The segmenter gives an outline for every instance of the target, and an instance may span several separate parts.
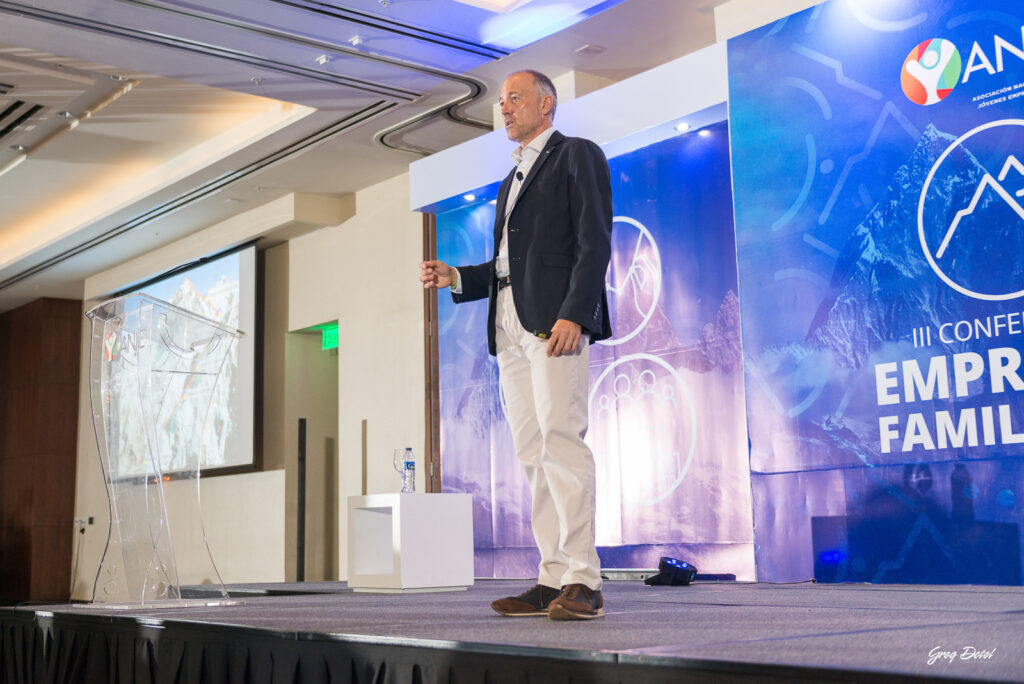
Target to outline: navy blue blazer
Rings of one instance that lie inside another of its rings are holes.
[[[522,185],[508,222],[508,248],[511,290],[520,321],[525,329],[535,334],[549,333],[557,319],[565,319],[579,324],[592,343],[612,336],[604,283],[611,251],[612,203],[608,163],[601,149],[589,140],[565,136],[556,131],[551,136]],[[499,188],[494,227],[494,253],[491,260],[483,264],[458,267],[462,293],[452,295],[456,303],[489,298],[488,347],[491,354],[496,355],[495,330],[497,286],[495,264],[504,222],[506,201],[515,171],[514,167]]]

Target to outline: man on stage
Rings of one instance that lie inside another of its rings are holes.
[[[511,73],[502,86],[499,102],[508,138],[520,144],[512,155],[516,165],[500,187],[496,208],[494,257],[484,264],[453,268],[439,261],[426,261],[420,265],[423,287],[451,287],[455,302],[489,299],[488,340],[490,354],[496,355],[514,446],[527,475],[532,494],[532,527],[541,558],[537,584],[522,594],[493,601],[492,608],[503,616],[546,616],[560,621],[603,617],[600,569],[595,540],[595,467],[592,453],[583,440],[588,426],[589,344],[611,336],[604,282],[610,256],[612,209],[608,163],[599,147],[591,141],[563,136],[552,127],[558,96],[549,78],[533,70]]]

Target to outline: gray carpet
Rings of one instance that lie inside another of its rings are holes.
[[[489,611],[490,600],[525,589],[524,581],[482,580],[465,592],[405,595],[352,593],[341,583],[259,585],[255,590],[307,592],[290,595],[245,595],[254,585],[232,586],[247,602],[242,606],[203,608],[119,611],[115,614],[253,627],[292,633],[320,633],[395,643],[483,648],[524,647],[539,655],[602,660],[615,655],[619,662],[661,662],[665,659],[731,661],[985,680],[1024,681],[1024,587],[704,583],[683,587],[648,587],[639,582],[614,582],[605,584],[606,618],[578,623],[553,622],[543,618],[504,618]],[[53,607],[78,613],[107,612],[99,609]],[[939,651],[954,655],[937,658],[929,665],[930,655]],[[988,658],[966,658],[972,653],[990,652]]]

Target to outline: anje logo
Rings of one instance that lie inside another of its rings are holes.
[[[961,73],[961,57],[956,47],[951,41],[940,38],[933,38],[922,42],[911,51],[904,62],[901,73],[901,84],[904,92],[910,100],[920,105],[931,105],[939,102],[950,94],[957,84]]]

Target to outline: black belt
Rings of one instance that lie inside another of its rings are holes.
[[[499,291],[511,285],[510,276],[506,276],[497,279],[497,287]]]

